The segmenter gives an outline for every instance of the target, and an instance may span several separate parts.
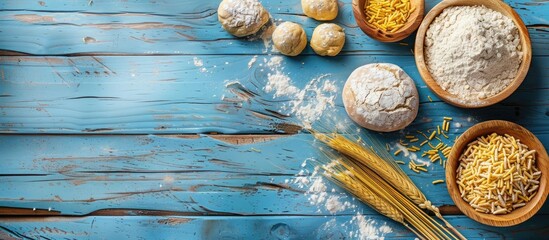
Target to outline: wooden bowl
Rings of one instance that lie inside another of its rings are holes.
[[[531,217],[541,208],[545,201],[549,192],[549,157],[543,145],[536,136],[526,129],[517,124],[505,121],[496,120],[479,123],[473,126],[463,133],[457,140],[452,148],[446,164],[446,182],[449,194],[458,208],[466,215],[474,220],[487,225],[500,227],[516,225],[525,221]],[[478,137],[490,134],[494,132],[500,134],[508,134],[517,138],[531,149],[537,150],[536,163],[537,167],[542,173],[537,194],[524,206],[504,215],[496,215],[477,212],[466,201],[461,198],[459,189],[456,183],[456,171],[458,167],[461,155],[466,148],[468,143],[472,142]]]
[[[372,38],[382,42],[394,42],[399,41],[407,37],[417,29],[421,22],[423,18],[424,14],[424,0],[410,0],[411,6],[415,8],[414,12],[411,13],[405,25],[393,33],[384,31],[379,29],[373,28],[367,24],[365,10],[367,0],[353,0],[352,4],[354,16],[356,22],[363,32]]]
[[[428,87],[440,98],[446,102],[455,106],[465,108],[477,108],[489,106],[499,102],[511,95],[520,85],[526,76],[531,62],[532,54],[530,37],[527,29],[523,22],[516,12],[509,6],[500,0],[445,0],[436,5],[425,17],[418,30],[415,43],[414,54],[417,67],[422,78]],[[461,99],[458,96],[451,94],[440,87],[433,78],[427,68],[424,55],[424,41],[427,30],[432,21],[446,8],[452,6],[464,6],[467,5],[483,5],[491,9],[499,12],[513,20],[519,31],[522,46],[523,58],[516,77],[504,90],[497,94],[486,99],[473,102],[468,102]]]

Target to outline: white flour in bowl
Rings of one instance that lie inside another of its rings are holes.
[[[468,102],[473,102],[493,96],[504,90],[515,78],[522,60],[521,43],[518,29],[511,19],[496,11],[489,9],[484,6],[458,6],[446,8],[430,25],[425,38],[425,56],[428,69],[435,81],[446,91]]]

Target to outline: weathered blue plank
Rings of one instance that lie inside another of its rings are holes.
[[[94,1],[91,5],[86,1],[75,1],[68,3],[56,1],[26,1],[1,1],[0,6],[0,49],[40,55],[90,53],[161,54],[264,54],[272,52],[271,46],[266,46],[262,40],[253,41],[237,39],[224,31],[218,23],[216,14],[218,1],[207,2],[190,0],[181,1],[173,0],[160,2],[142,1]],[[366,36],[357,26],[354,20],[350,0],[340,1],[340,12],[335,22],[345,27],[347,42],[341,54],[353,54],[357,53],[410,55],[413,44],[413,36],[404,41],[408,46],[396,43],[390,44],[380,43]],[[534,55],[549,55],[547,28],[549,14],[549,3],[529,0],[514,0],[509,2],[528,25],[535,50]],[[293,21],[303,25],[309,37],[314,29],[319,23],[303,15],[299,1],[262,1],[276,21]],[[426,11],[432,8],[439,0],[428,0],[426,4]],[[303,54],[315,54],[308,46]]]
[[[216,19],[217,1],[100,1],[0,0],[0,49],[36,54],[85,54],[90,53],[173,54],[182,56],[126,57],[0,57],[0,132],[32,135],[0,135],[0,206],[54,214],[83,215],[98,211],[109,214],[113,208],[129,209],[124,214],[141,214],[143,210],[160,210],[156,214],[170,213],[190,216],[154,217],[139,216],[64,218],[3,218],[0,222],[0,238],[146,238],[206,238],[293,239],[347,236],[359,228],[349,220],[358,212],[382,224],[387,220],[347,195],[344,191],[328,183],[325,198],[336,197],[356,207],[330,212],[325,201],[311,203],[311,194],[304,193],[312,184],[303,181],[312,165],[301,166],[305,159],[319,157],[310,135],[300,134],[263,143],[256,142],[274,137],[238,137],[238,141],[253,143],[249,145],[234,145],[205,137],[194,139],[146,135],[86,135],[92,133],[139,134],[216,132],[227,133],[269,133],[276,129],[272,124],[295,121],[290,117],[284,120],[265,117],[266,109],[277,111],[291,99],[274,99],[262,90],[268,70],[263,64],[263,57],[270,58],[271,47],[260,39],[253,41],[234,38],[221,29]],[[411,54],[413,37],[400,44],[382,44],[367,37],[355,26],[349,1],[341,1],[340,16],[334,21],[346,27],[347,44],[341,57],[317,58],[308,47],[305,56],[284,60],[284,70],[300,88],[311,79],[325,73],[341,87],[352,70],[361,65],[373,62],[391,62],[400,65],[416,80],[422,104],[417,120],[403,132],[382,135],[383,141],[393,143],[405,133],[432,128],[440,123],[442,116],[452,116],[461,127],[452,127],[451,139],[476,122],[491,119],[507,119],[528,127],[549,147],[549,70],[549,38],[547,31],[549,5],[546,1],[526,0],[508,1],[529,25],[535,56],[527,79],[515,94],[501,104],[480,110],[457,109],[439,101],[421,81]],[[549,203],[533,219],[514,228],[492,228],[481,225],[463,216],[446,217],[469,238],[528,238],[548,235]],[[404,169],[436,205],[453,205],[443,184],[431,185],[432,180],[445,178],[441,165],[430,165],[428,173],[417,174]],[[309,36],[318,22],[304,17],[297,1],[262,1],[276,21],[290,20],[303,24]],[[258,93],[250,103],[223,101],[222,97],[235,97],[225,87],[226,80],[238,80],[246,87]],[[385,237],[412,239],[411,233],[391,222],[386,223],[394,230]],[[339,97],[330,117],[342,121],[348,120]],[[261,55],[251,69],[246,70],[253,55]],[[426,5],[429,10],[439,0],[427,0]],[[194,63],[194,56],[203,62],[203,66]],[[65,135],[39,135],[44,133],[69,134]],[[204,214],[209,217],[189,217]],[[250,215],[244,218],[231,215]]]
[[[273,71],[263,62],[270,57],[258,57],[256,63],[247,71],[252,56],[230,56],[214,55],[195,58],[203,62],[203,66],[195,66],[193,56],[117,57],[55,57],[51,58],[35,57],[0,57],[0,132],[25,133],[183,133],[209,132],[236,133],[266,133],[274,131],[273,124],[292,120],[266,119],[258,117],[255,113],[269,114],[265,109],[277,111],[291,99],[283,98],[274,98],[263,90],[268,74]],[[477,121],[492,119],[508,119],[523,125],[538,134],[548,134],[549,127],[546,123],[549,119],[549,88],[549,57],[534,57],[528,76],[516,93],[502,103],[488,108],[473,110],[455,108],[438,100],[428,89],[421,79],[412,56],[386,56],[354,55],[334,58],[322,58],[314,56],[304,56],[296,58],[284,58],[281,68],[292,80],[296,86],[302,88],[312,79],[323,74],[330,74],[327,78],[333,80],[339,89],[335,102],[337,107],[329,114],[342,121],[347,119],[339,93],[349,74],[356,68],[364,64],[375,62],[386,62],[397,63],[414,79],[420,94],[420,114],[409,130],[413,131],[435,126],[443,115],[456,117],[466,127],[468,117]],[[237,103],[223,101],[223,96],[234,100],[234,96],[225,86],[227,81],[238,80],[245,86],[259,95],[251,104],[244,101]],[[430,96],[435,102],[428,101]],[[244,69],[239,72],[232,69]],[[547,144],[549,140],[541,139]]]
[[[117,208],[146,209],[202,213],[212,214],[217,212],[237,214],[279,214],[290,213],[311,215],[328,213],[327,207],[311,204],[305,193],[312,183],[301,186],[299,179],[304,176],[312,182],[315,178],[306,177],[314,166],[310,164],[301,167],[306,159],[320,157],[316,147],[312,146],[313,139],[307,135],[299,135],[262,143],[237,146],[207,138],[193,139],[181,139],[172,137],[142,136],[0,136],[0,151],[4,153],[0,162],[0,206],[43,209],[49,209],[66,214],[86,214],[100,209]],[[452,204],[445,191],[427,191],[436,204]],[[414,177],[417,181],[429,182],[437,175],[444,174],[439,166],[431,174]],[[353,204],[357,203],[341,191],[327,193],[326,199],[331,196],[340,196]],[[443,189],[443,186],[420,184],[425,189]],[[359,211],[372,212],[360,207]],[[328,191],[335,186],[328,184]]]
[[[322,217],[300,216],[237,217],[188,217],[168,216],[164,217],[144,216],[131,216],[117,217],[93,216],[78,218],[49,218],[46,223],[39,218],[10,219],[0,223],[0,236],[4,239],[19,239],[27,237],[33,239],[80,239],[84,238],[95,239],[263,239],[267,240],[294,239],[377,239],[381,237],[388,239],[412,239],[417,237],[398,224],[378,215],[364,215],[362,223],[352,216],[330,216]],[[450,223],[457,227],[467,239],[540,239],[549,234],[549,222],[544,220],[549,216],[534,216],[526,223],[513,227],[503,228],[489,227],[475,222],[464,216],[451,216],[447,217]],[[383,225],[385,232],[381,229]]]
[[[197,139],[184,139],[171,136],[69,136],[65,135],[57,136],[0,136],[0,183],[0,206],[44,210],[49,209],[63,214],[80,215],[103,209],[117,208],[151,210],[176,211],[187,213],[255,215],[286,214],[321,215],[330,213],[325,201],[333,195],[357,207],[335,212],[342,214],[356,212],[373,213],[370,209],[359,204],[341,190],[325,180],[328,191],[322,202],[310,202],[311,193],[305,194],[317,177],[310,177],[314,165],[310,159],[320,159],[320,154],[310,135],[300,134],[267,142],[242,145],[235,145],[205,137]],[[432,164],[428,173],[416,174],[404,166],[404,170],[435,205],[453,205],[444,184],[432,185],[433,180],[444,179],[444,169],[439,164]],[[397,140],[388,136],[386,140]]]
[[[30,0],[5,0],[0,3],[0,9],[4,11],[18,11],[23,10],[53,12],[59,11],[68,12],[78,12],[102,14],[130,13],[153,14],[169,16],[180,15],[188,15],[200,13],[214,12],[217,10],[218,2],[206,2],[199,4],[191,0],[164,0],[161,2],[139,0],[129,1],[116,1],[100,0],[88,1],[71,1],[61,2],[53,0],[38,1]],[[505,2],[511,6],[528,21],[529,18],[540,20],[548,17],[547,12],[539,11],[536,7],[546,6],[547,2],[536,0],[506,0]],[[303,15],[300,3],[296,1],[272,0],[262,0],[262,4],[268,9],[270,13],[279,14],[294,14]],[[440,1],[438,0],[425,0],[426,9],[430,9]],[[346,8],[351,2],[347,0],[339,0],[340,7]]]

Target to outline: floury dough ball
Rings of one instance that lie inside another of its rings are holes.
[[[336,56],[342,49],[344,45],[345,41],[345,34],[343,28],[342,28],[336,24],[330,23],[324,23],[316,27],[313,33],[310,44],[313,49],[318,55],[325,56]]]
[[[272,35],[273,44],[278,51],[285,55],[292,56],[299,55],[303,51],[307,44],[307,37],[305,32],[303,28],[298,24],[291,22],[285,22],[277,26]]]
[[[238,37],[248,36],[254,34],[259,31],[261,27],[267,23],[269,19],[269,15],[266,9],[262,5],[261,3],[256,0],[223,0],[218,7],[218,19],[222,25],[223,28],[231,34]]]
[[[311,18],[322,21],[326,21],[336,19],[338,12],[338,0],[302,0],[301,3],[304,14]]]
[[[409,125],[416,117],[418,112],[419,102],[418,92],[412,79],[397,65],[384,63],[377,63],[362,66],[353,71],[344,85],[343,94],[343,100],[345,108],[350,118],[358,124],[368,129],[381,132],[390,132],[402,129]]]

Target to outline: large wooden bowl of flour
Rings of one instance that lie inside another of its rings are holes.
[[[427,86],[440,98],[446,102],[459,107],[466,108],[479,108],[489,106],[499,102],[503,100],[509,96],[520,86],[527,74],[531,61],[532,54],[530,37],[526,27],[521,19],[515,11],[501,0],[445,0],[435,6],[425,17],[419,28],[417,33],[414,51],[415,59],[419,72]],[[518,64],[519,66],[515,76],[508,85],[499,92],[494,95],[485,98],[472,100],[470,99],[464,99],[464,94],[454,94],[442,88],[434,78],[434,75],[429,71],[426,53],[427,49],[425,45],[426,37],[427,32],[431,24],[446,8],[456,6],[478,6],[482,5],[488,8],[503,14],[511,19],[518,29],[522,54],[522,61]]]

